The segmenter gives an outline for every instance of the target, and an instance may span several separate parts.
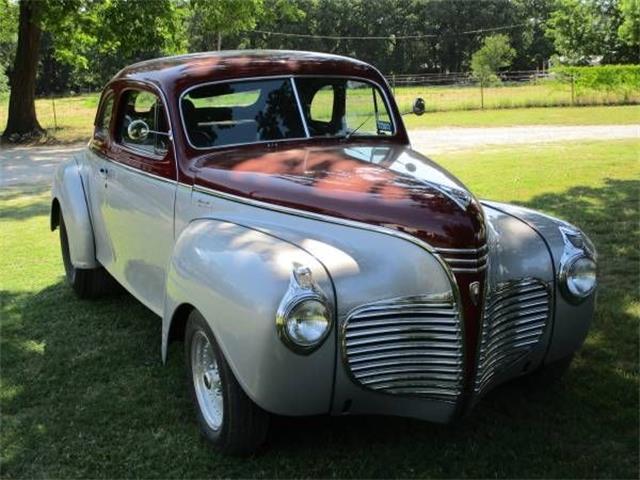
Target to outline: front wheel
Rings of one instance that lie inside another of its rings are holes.
[[[200,313],[194,310],[189,317],[185,332],[185,358],[188,387],[196,410],[196,415],[200,429],[204,437],[225,453],[237,455],[245,455],[253,453],[262,445],[266,437],[269,421],[269,414],[256,405],[242,390],[220,350],[216,341],[207,323]]]

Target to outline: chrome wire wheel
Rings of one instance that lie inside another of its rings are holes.
[[[196,396],[200,410],[204,419],[210,428],[217,431],[221,428],[223,422],[224,412],[224,407],[222,386],[220,374],[214,350],[212,345],[205,333],[201,330],[197,330],[194,334],[191,346],[192,379]]]

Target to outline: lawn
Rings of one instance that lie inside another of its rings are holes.
[[[160,365],[160,320],[127,295],[94,302],[78,301],[64,284],[57,235],[48,231],[48,195],[46,187],[4,189],[0,194],[1,236],[0,280],[2,287],[0,409],[1,478],[244,477],[505,477],[638,478],[639,397],[638,350],[640,239],[640,142],[629,140],[521,147],[450,153],[436,158],[470,186],[479,196],[517,203],[563,217],[584,229],[593,239],[600,255],[600,285],[597,313],[587,341],[562,384],[539,390],[512,384],[501,387],[488,395],[466,419],[448,427],[408,419],[373,417],[274,419],[265,453],[249,459],[221,458],[199,436],[184,386],[181,344],[174,345],[168,366]]]
[[[524,125],[603,125],[626,124],[640,124],[640,106],[619,106],[597,107],[568,107],[503,109],[495,110],[435,112],[427,113],[422,116],[408,115],[403,117],[407,129],[453,127],[500,127]]]
[[[588,90],[578,92],[574,91],[574,97],[572,102],[571,85],[554,82],[541,82],[485,87],[482,91],[478,85],[471,86],[403,86],[395,89],[394,94],[399,105],[409,109],[415,96],[420,96],[425,99],[428,111],[475,110],[480,109],[483,104],[485,109],[493,109],[582,105],[612,105],[626,103],[640,103],[640,85],[625,92],[611,92]]]

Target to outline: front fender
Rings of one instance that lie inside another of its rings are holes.
[[[176,242],[167,277],[167,288],[162,331],[162,354],[166,358],[168,338],[172,319],[177,309],[184,304],[190,304],[204,316],[236,378],[248,396],[263,409],[276,414],[297,415],[309,415],[327,413],[330,409],[335,363],[335,326],[320,348],[309,355],[296,354],[285,345],[278,336],[276,328],[276,310],[288,287],[290,276],[295,263],[309,267],[316,282],[329,298],[335,310],[334,288],[327,271],[317,259],[303,249],[281,239],[238,224],[212,219],[200,219],[192,222],[185,228]]]
[[[95,243],[88,205],[78,163],[74,158],[59,165],[55,173],[52,190],[51,229],[54,230],[59,224],[59,219],[55,216],[62,213],[67,231],[71,261],[75,268],[89,269],[99,267],[95,254]]]
[[[513,205],[494,202],[482,202],[486,206],[494,209],[519,220],[535,231],[544,239],[553,260],[554,276],[554,293],[555,301],[553,330],[551,335],[550,344],[544,362],[551,363],[563,359],[577,351],[582,345],[587,335],[595,311],[595,293],[579,304],[575,305],[565,299],[559,287],[558,273],[566,245],[559,227],[567,227],[578,230],[573,226],[564,221],[533,210]]]

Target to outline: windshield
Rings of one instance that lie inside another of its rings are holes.
[[[304,116],[311,137],[324,136],[384,136],[393,134],[393,127],[386,104],[378,88],[364,81],[339,78],[310,78],[306,77],[294,79],[300,96]]]
[[[203,148],[314,137],[386,136],[394,134],[393,124],[383,96],[377,87],[365,81],[340,78],[304,78],[278,78],[262,80],[224,82],[201,86],[187,92],[181,99],[181,110],[187,135],[191,144],[197,148]]]

